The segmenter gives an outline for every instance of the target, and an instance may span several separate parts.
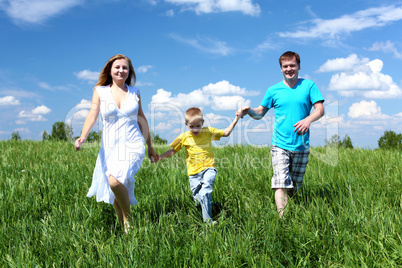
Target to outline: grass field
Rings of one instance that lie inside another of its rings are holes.
[[[105,267],[109,266],[146,267],[402,267],[402,261],[402,162],[402,153],[397,151],[355,149],[351,150],[339,149],[329,160],[323,161],[327,148],[313,148],[305,179],[304,187],[289,203],[284,220],[280,220],[276,211],[270,183],[272,172],[268,148],[259,148],[243,146],[215,148],[218,171],[213,194],[214,202],[221,204],[214,207],[214,218],[219,224],[207,228],[202,222],[201,210],[194,205],[188,183],[183,152],[152,166],[147,159],[136,177],[136,197],[140,204],[132,207],[135,228],[132,234],[124,235],[120,229],[112,206],[85,197],[91,183],[92,173],[99,147],[93,146],[76,153],[71,143],[20,141],[0,141],[1,158],[0,173],[0,226],[1,232],[0,267]],[[165,148],[157,148],[159,153],[165,152]]]

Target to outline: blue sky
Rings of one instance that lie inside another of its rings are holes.
[[[312,125],[311,145],[321,145],[334,134],[350,136],[355,147],[376,148],[378,140],[386,129],[402,133],[402,30],[402,1],[388,0],[321,1],[191,0],[8,0],[0,0],[0,114],[0,139],[10,139],[12,131],[18,131],[23,139],[41,140],[43,131],[50,133],[55,121],[64,121],[72,125],[75,135],[79,135],[92,95],[92,90],[100,70],[111,56],[121,53],[131,58],[137,75],[137,86],[141,91],[142,103],[152,130],[170,142],[184,130],[183,113],[188,107],[197,106],[202,108],[208,125],[224,128],[229,124],[238,108],[245,105],[258,107],[268,87],[282,80],[278,59],[283,52],[290,50],[298,52],[302,58],[300,76],[315,81],[325,99],[326,116]],[[263,120],[257,121],[244,118],[231,136],[221,143],[271,144],[273,111],[269,111]]]

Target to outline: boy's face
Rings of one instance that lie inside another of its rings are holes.
[[[196,119],[185,123],[191,133],[196,136],[199,134],[202,128],[204,121],[203,119]]]

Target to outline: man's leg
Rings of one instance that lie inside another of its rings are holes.
[[[280,218],[284,217],[283,216],[283,212],[288,202],[288,190],[293,189],[293,183],[290,174],[291,163],[290,165],[291,157],[291,152],[280,148],[276,146],[272,146],[271,151],[273,171],[273,175],[271,183],[271,187],[275,192],[275,201],[276,205]]]
[[[302,151],[293,152],[292,158],[291,161],[291,165],[290,172],[293,183],[294,189],[295,192],[300,189],[301,189],[305,172],[306,172],[307,165],[309,161],[309,158],[310,150],[308,147],[306,150]]]
[[[287,191],[286,189],[278,188],[280,189],[275,189],[275,200],[280,219],[281,218],[283,217],[283,213],[288,201],[288,196]]]

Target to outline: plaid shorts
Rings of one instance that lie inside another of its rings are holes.
[[[302,185],[303,179],[306,169],[308,162],[308,158],[310,151],[309,147],[303,151],[294,151],[284,150],[274,145],[271,147],[271,151],[273,170],[274,174],[272,178],[271,185],[272,189],[281,188],[288,188],[298,190]]]

